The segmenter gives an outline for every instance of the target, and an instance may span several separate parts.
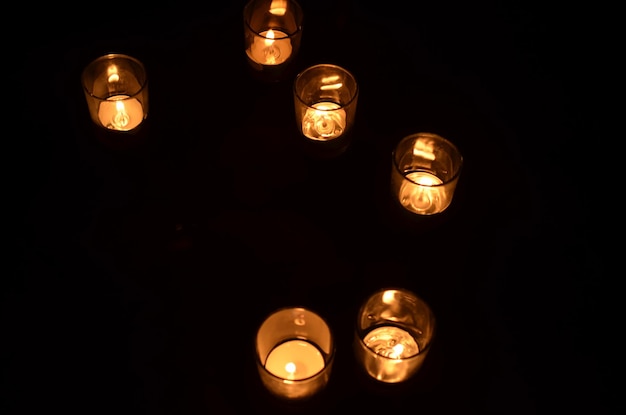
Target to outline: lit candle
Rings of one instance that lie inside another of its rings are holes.
[[[304,135],[309,139],[324,141],[334,139],[342,135],[346,126],[346,112],[342,109],[340,105],[332,102],[320,102],[312,105],[312,108],[307,109],[302,121],[302,130]]]
[[[383,289],[371,295],[362,305],[359,311],[354,342],[356,356],[369,376],[379,381],[387,383],[396,383],[406,381],[418,371],[427,355],[434,331],[435,321],[429,306],[418,297],[409,291],[401,289]]]
[[[106,101],[101,102],[98,111],[98,116],[102,125],[110,129],[122,131],[128,131],[137,127],[144,120],[144,114],[142,105],[136,98],[131,98],[127,95],[117,95],[109,97]]]
[[[424,171],[414,171],[404,175],[407,180],[404,180],[399,192],[399,199],[402,205],[411,210],[420,213],[432,213],[442,211],[448,204],[447,196],[444,188],[439,186],[443,183],[441,179],[431,173]]]
[[[328,381],[332,369],[334,352],[333,337],[328,325],[320,316],[309,310],[299,307],[279,309],[268,316],[259,327],[256,338],[257,367],[262,383],[272,394],[283,399],[296,400],[310,397],[324,388]]]
[[[280,344],[271,351],[265,364],[265,368],[277,377],[288,380],[300,380],[312,377],[321,371],[325,366],[324,358],[315,345],[303,340],[291,340]]]
[[[257,63],[264,65],[278,65],[283,63],[291,56],[292,50],[292,46],[288,34],[282,31],[274,29],[260,32],[259,36],[255,36],[252,44],[246,52],[251,59]]]

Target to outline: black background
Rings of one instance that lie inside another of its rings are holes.
[[[321,62],[340,64],[355,74],[360,90],[354,141],[346,154],[334,160],[312,160],[298,147],[290,80],[268,86],[250,78],[243,50],[242,2],[193,4],[119,3],[61,11],[57,6],[20,13],[15,38],[33,39],[15,52],[14,76],[4,80],[20,91],[12,96],[19,131],[10,135],[5,158],[16,163],[9,175],[10,207],[16,208],[16,236],[9,239],[9,259],[18,263],[3,279],[3,412],[19,414],[53,410],[65,413],[201,414],[308,413],[489,413],[526,414],[577,411],[616,413],[616,337],[607,328],[616,310],[602,242],[615,226],[606,213],[607,196],[596,159],[599,144],[594,140],[597,74],[589,69],[598,53],[596,40],[580,27],[596,25],[596,15],[585,9],[548,8],[530,3],[461,2],[360,4],[355,1],[304,1],[304,34],[296,70]],[[368,382],[355,364],[350,344],[358,304],[372,291],[384,286],[408,287],[429,302],[438,318],[437,338],[422,370],[407,384],[385,387]],[[266,314],[287,304],[311,307],[327,319],[337,339],[336,361],[328,388],[304,405],[286,405],[269,397],[259,382],[254,361],[254,332]],[[401,213],[389,195],[390,151],[404,135],[420,131],[436,132],[458,145],[466,160],[452,206],[443,215],[425,220]],[[122,148],[103,141],[89,119],[80,84],[80,73],[90,60],[109,52],[128,53],[145,63],[150,81],[150,113],[136,145]]]

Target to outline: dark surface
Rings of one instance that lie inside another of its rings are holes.
[[[136,6],[112,15],[86,10],[54,20],[33,19],[24,27],[40,41],[26,49],[18,75],[25,92],[17,100],[23,128],[15,203],[18,210],[17,273],[9,273],[3,295],[4,413],[31,414],[52,410],[63,413],[203,414],[322,413],[489,413],[524,414],[564,412],[617,413],[617,388],[613,382],[615,340],[606,328],[614,310],[600,238],[610,222],[592,213],[588,193],[580,193],[596,179],[571,175],[588,150],[573,144],[587,133],[594,105],[575,99],[588,91],[573,51],[591,51],[575,29],[575,20],[561,19],[559,12],[530,5],[444,4],[415,5],[411,12],[340,2],[303,1],[305,28],[297,69],[323,62],[340,64],[354,73],[361,87],[354,141],[346,155],[324,162],[307,157],[297,144],[290,81],[266,86],[252,79],[244,62],[241,4],[220,5],[208,12],[203,5]],[[431,305],[439,321],[436,340],[423,368],[409,383],[386,388],[368,382],[358,370],[350,347],[358,304],[374,289],[399,285],[415,291]],[[253,334],[265,315],[286,304],[312,307],[328,320],[337,339],[337,356],[328,389],[304,406],[283,405],[270,398],[259,383],[254,362]],[[457,144],[465,156],[464,169],[451,208],[439,217],[419,220],[396,209],[388,191],[391,149],[404,135],[420,131],[436,132]],[[150,113],[136,146],[121,149],[104,143],[89,119],[80,84],[80,72],[91,59],[109,52],[129,53],[145,63],[150,81]]]

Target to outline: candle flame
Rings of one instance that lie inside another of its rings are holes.
[[[270,46],[274,43],[275,35],[273,30],[271,29],[267,31],[265,38],[265,45],[269,47]]]
[[[116,109],[116,113],[111,121],[113,126],[117,128],[123,128],[127,126],[130,120],[130,117],[126,110],[125,106],[122,100],[117,100],[115,103]]]
[[[392,347],[393,352],[390,355],[390,357],[394,358],[398,358],[402,357],[405,347],[401,344],[397,344]]]
[[[294,375],[296,371],[296,367],[295,363],[291,362],[287,362],[285,366],[285,370],[289,373],[290,377]]]
[[[282,16],[286,14],[287,6],[287,0],[272,0],[269,11],[272,14],[278,16]]]
[[[324,116],[324,112],[338,109],[340,107],[339,105],[332,102],[320,102],[322,103],[318,103],[313,107],[316,109],[315,114],[314,112],[315,116]]]

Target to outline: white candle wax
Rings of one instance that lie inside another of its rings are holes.
[[[437,186],[444,182],[433,174],[425,171],[416,171],[405,174],[405,178],[399,192],[399,199],[403,206],[415,212],[426,214],[439,212],[443,210],[448,203],[446,193],[443,187]]]
[[[292,45],[287,33],[275,29],[259,32],[259,36],[255,36],[252,44],[246,52],[251,59],[258,64],[267,65],[278,65],[285,62],[291,56],[292,50]]]
[[[265,366],[267,370],[276,376],[288,380],[299,380],[309,378],[317,374],[324,368],[325,364],[324,359],[319,350],[312,344],[303,340],[290,340],[279,345],[272,350],[268,356]]]
[[[302,121],[302,130],[304,135],[309,138],[314,140],[323,141],[334,139],[342,135],[345,129],[346,123],[346,112],[342,109],[340,105],[332,102],[320,102],[312,105],[312,108],[307,109]]]
[[[98,111],[98,116],[101,124],[107,128],[122,131],[128,131],[137,127],[144,120],[144,114],[142,105],[136,98],[130,98],[126,95],[117,95],[109,97],[106,101],[101,102]]]

